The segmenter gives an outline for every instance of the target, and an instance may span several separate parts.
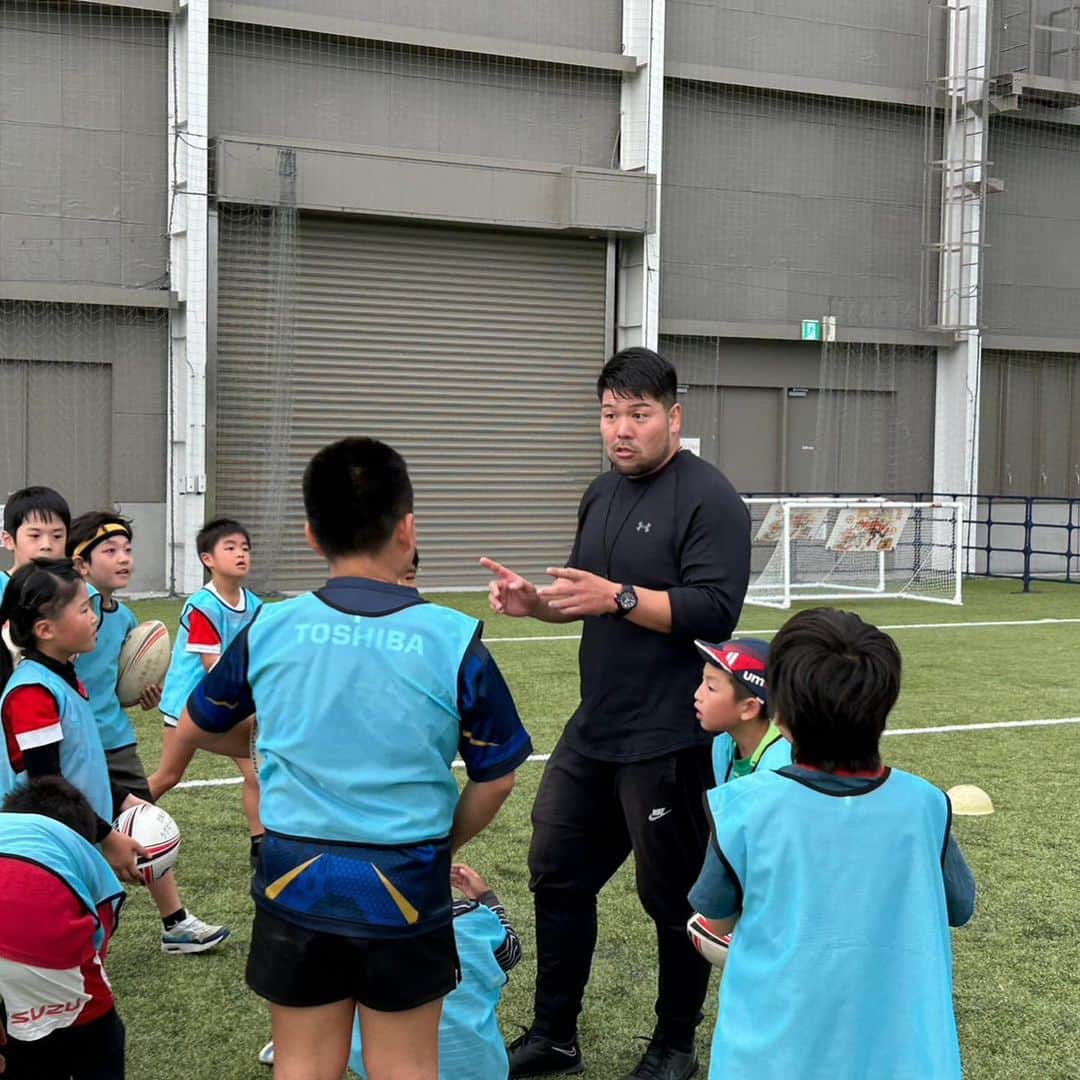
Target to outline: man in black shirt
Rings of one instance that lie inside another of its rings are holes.
[[[534,1024],[510,1047],[511,1077],[580,1072],[584,1066],[575,1031],[597,937],[597,893],[633,850],[639,898],[658,928],[659,984],[654,1035],[629,1080],[684,1080],[697,1072],[694,1039],[711,969],[689,943],[684,926],[691,912],[686,896],[702,865],[708,837],[702,795],[712,783],[709,737],[696,722],[692,697],[701,675],[693,639],[726,640],[737,623],[748,583],[750,543],[748,511],[726,478],[711,465],[680,448],[681,415],[674,368],[655,352],[637,347],[615,354],[598,379],[602,437],[613,468],[593,480],[580,504],[577,532],[567,567],[547,570],[554,583],[541,589],[487,558],[480,562],[496,574],[489,591],[494,611],[556,623],[584,620],[579,656],[581,700],[548,762],[534,805],[529,867],[535,902],[538,958]]]

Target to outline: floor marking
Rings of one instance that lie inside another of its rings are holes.
[[[1080,624],[1080,618],[1043,618],[1042,619],[1016,620],[891,624],[879,625],[879,629],[887,631],[983,628],[1007,627],[1046,626]],[[503,643],[569,641],[580,641],[581,635],[564,634],[554,635],[495,637],[482,639],[488,644]],[[778,633],[779,628],[755,630],[736,630],[733,636],[770,636]]]
[[[525,636],[498,637],[482,638],[484,644],[501,643],[507,643],[527,641],[532,642],[541,642],[560,641],[564,640],[571,641],[581,641],[581,634],[561,634],[559,635]]]
[[[1080,724],[1080,715],[1071,717],[932,726],[930,727],[886,730],[884,736],[904,736],[996,730],[1059,726]],[[228,786],[243,783],[243,777],[220,778],[183,781],[176,785],[176,789],[187,789]],[[540,763],[548,761],[551,754],[534,754],[527,758],[527,762]],[[456,759],[453,763],[454,768],[464,768],[464,762]]]
[[[994,730],[1045,727],[1080,724],[1080,716],[1027,720],[992,722],[934,726],[930,727],[886,730],[884,736],[900,736]]]

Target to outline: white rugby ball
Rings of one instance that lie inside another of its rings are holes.
[[[722,970],[727,958],[731,939],[731,934],[718,934],[707,918],[695,912],[687,922],[687,932],[694,947],[709,963]]]
[[[137,868],[144,884],[148,885],[160,879],[177,861],[181,840],[179,829],[173,818],[161,808],[147,803],[140,803],[122,812],[114,824],[115,830],[135,839],[146,849],[149,856],[137,858]]]
[[[118,668],[117,695],[121,705],[126,708],[137,704],[142,694],[147,688],[161,684],[168,670],[171,658],[171,642],[169,632],[165,624],[157,620],[151,620],[133,628],[129,633],[120,652]]]

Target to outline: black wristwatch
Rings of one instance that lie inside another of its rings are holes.
[[[623,618],[633,611],[637,605],[638,601],[638,596],[633,586],[623,586],[621,590],[615,595],[616,609],[613,615],[619,619]]]

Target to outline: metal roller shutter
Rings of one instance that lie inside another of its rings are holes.
[[[275,544],[275,581],[260,581],[262,588],[286,591],[307,588],[321,579],[323,568],[303,542],[302,467],[317,448],[343,435],[370,435],[385,440],[405,455],[414,481],[424,588],[479,587],[487,578],[475,562],[484,553],[533,576],[565,558],[571,542],[579,496],[601,463],[594,382],[604,358],[606,245],[603,240],[383,222],[325,215],[300,215],[295,241],[295,275],[283,288],[269,247],[257,232],[222,225],[219,255],[214,506],[253,525],[259,545],[259,523],[279,515],[284,525]],[[290,294],[295,314],[288,447],[271,447],[274,411],[282,408],[281,382],[264,361],[274,329],[274,305]],[[284,459],[275,480],[264,462],[276,450]],[[222,207],[222,215],[241,215],[244,209]]]

